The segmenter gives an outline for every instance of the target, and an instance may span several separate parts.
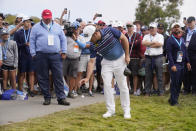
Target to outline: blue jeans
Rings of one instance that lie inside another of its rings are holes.
[[[51,99],[50,89],[49,82],[49,71],[50,69],[52,73],[52,77],[54,82],[55,90],[57,98],[57,100],[64,99],[65,99],[64,86],[63,80],[62,65],[62,59],[60,54],[58,53],[37,53],[37,54],[34,59],[35,60],[36,70],[39,87],[40,87],[42,92],[44,96],[44,99]]]

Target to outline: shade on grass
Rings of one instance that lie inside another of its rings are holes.
[[[168,103],[168,96],[159,97],[157,96],[149,97],[147,98],[143,96],[136,97],[131,95],[132,119],[130,120],[123,120],[123,112],[120,106],[119,98],[116,100],[117,104],[116,109],[116,116],[111,118],[106,119],[102,118],[102,114],[106,112],[105,103],[100,103],[79,108],[58,112],[39,118],[31,119],[24,122],[12,124],[8,125],[0,126],[0,131],[111,131],[130,131],[134,130],[143,131],[147,130],[164,131],[176,130],[177,131],[188,130],[186,131],[192,130],[196,130],[196,96],[180,96],[179,104],[181,105],[172,107]]]

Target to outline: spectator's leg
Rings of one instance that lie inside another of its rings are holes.
[[[7,89],[8,79],[8,70],[3,70],[3,89],[6,90]]]
[[[152,64],[152,60],[148,58],[146,58],[145,61],[145,75],[146,73],[145,78],[145,87],[146,95],[150,95],[150,90],[152,86],[153,77]]]
[[[11,85],[13,89],[16,89],[16,70],[12,70],[10,71],[9,72],[11,82]]]

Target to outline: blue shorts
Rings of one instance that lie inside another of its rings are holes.
[[[21,58],[19,61],[19,66],[18,66],[20,74],[21,73],[30,72],[34,72],[35,70],[35,65],[33,59],[29,57],[30,58]]]

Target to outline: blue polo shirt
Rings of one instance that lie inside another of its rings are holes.
[[[100,29],[101,36],[101,40],[100,40],[96,43],[91,43],[90,48],[91,58],[95,58],[97,53],[98,53],[104,57],[102,58],[104,58],[108,60],[115,60],[121,57],[124,53],[124,51],[121,44],[119,38],[120,40],[121,33],[120,31],[114,28],[108,27],[106,28],[105,28],[101,30]]]

